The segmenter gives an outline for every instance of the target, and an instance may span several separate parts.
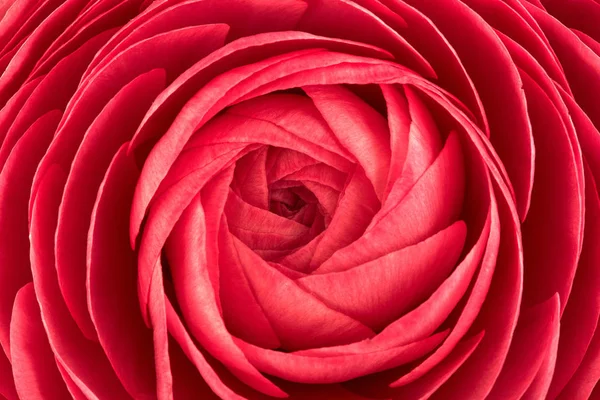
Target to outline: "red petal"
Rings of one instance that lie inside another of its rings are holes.
[[[88,64],[97,50],[108,39],[108,35],[101,35],[89,41],[76,51],[65,58],[46,76],[39,83],[25,103],[8,131],[0,151],[0,165],[3,165],[13,146],[34,121],[44,114],[53,110],[59,110],[64,111],[79,83],[80,79]]]
[[[366,8],[347,0],[332,2],[311,1],[308,9],[298,24],[297,29],[329,37],[335,37],[367,43],[390,51],[400,63],[428,77],[435,77],[435,73],[426,59],[413,48],[405,39]],[[376,2],[371,2],[370,7],[384,8]],[[399,15],[395,20],[404,26]],[[336,16],[335,20],[331,20],[332,15]]]
[[[527,114],[526,100],[521,88],[521,84],[518,72],[508,52],[490,26],[483,19],[464,3],[454,1],[434,2],[423,2],[411,0],[407,2],[419,9],[431,19],[446,37],[457,52],[476,88],[489,121],[491,142],[503,161],[514,188],[519,214],[523,219],[527,212],[533,179],[534,147]],[[456,29],[458,23],[462,29]]]
[[[556,367],[549,396],[554,397],[563,389],[583,361],[594,335],[600,311],[600,296],[591,296],[590,293],[598,293],[600,271],[596,267],[599,257],[597,244],[599,209],[597,187],[596,183],[600,177],[600,135],[590,120],[570,96],[565,94],[564,98],[569,110],[577,131],[582,149],[587,163],[586,170],[585,198],[586,202],[585,210],[586,214],[584,243],[572,290],[561,320],[561,330]],[[573,384],[570,388],[567,393],[573,389]]]
[[[178,240],[169,241],[166,250],[180,306],[189,329],[201,345],[215,357],[225,364],[237,377],[250,386],[272,396],[281,397],[286,395],[253,367],[233,341],[222,320],[216,305],[214,290],[210,282],[202,249],[199,256],[196,249],[205,247],[203,231],[204,217],[199,194],[188,207],[175,226],[170,237]]]
[[[272,148],[269,149],[269,157],[267,161],[267,179],[269,184],[270,184],[286,176],[301,170],[305,167],[319,163],[318,161],[306,154],[292,150],[281,148]]]
[[[107,169],[120,145],[130,139],[156,94],[165,86],[165,75],[163,70],[154,70],[137,77],[123,87],[108,103],[88,128],[76,154],[65,186],[62,200],[59,210],[59,217],[56,235],[56,267],[62,294],[73,317],[88,338],[96,337],[95,328],[90,317],[86,297],[86,279],[84,266],[86,262],[87,233],[90,226],[90,218],[98,190]],[[130,182],[135,185],[135,180]]]
[[[548,353],[558,332],[560,317],[560,303],[559,296],[555,295],[544,303],[525,310],[521,314],[517,327],[514,334],[509,352],[503,368],[495,383],[494,387],[487,397],[491,399],[521,398],[534,379]],[[536,398],[544,398],[545,396]]]
[[[288,54],[244,67],[235,71],[235,77],[232,72],[223,74],[206,86],[194,96],[178,114],[177,119],[162,137],[161,141],[154,146],[144,166],[140,185],[137,190],[133,206],[131,229],[132,242],[134,242],[148,206],[161,182],[185,145],[197,128],[214,116],[223,108],[261,84],[272,81],[282,75],[285,76],[292,72],[284,60],[293,59],[295,69],[303,71],[309,66],[335,64],[339,76],[339,62],[357,60],[356,57],[334,54],[330,57],[324,57],[326,53],[318,52],[316,59],[313,51]],[[373,82],[378,71],[364,71],[360,74],[353,74],[353,69],[344,65],[344,73],[353,77],[357,82]],[[143,123],[144,129],[138,132],[134,138],[134,143],[152,138],[155,126],[151,123]],[[384,68],[390,79],[398,74],[398,67],[387,63]],[[208,56],[204,64],[197,67],[205,67],[216,61]],[[267,85],[260,88],[267,93],[273,92]],[[273,65],[283,67],[278,71],[268,67]],[[166,100],[160,97],[155,104],[161,104]],[[168,113],[166,109],[159,114],[151,112],[154,118],[161,113]],[[220,53],[214,52],[213,57],[224,57]],[[190,74],[197,73],[198,69],[191,69]],[[314,79],[312,84],[319,84],[318,79]],[[303,62],[297,62],[300,57],[304,57]],[[366,59],[358,58],[362,62],[366,63]],[[246,81],[251,75],[254,79]],[[372,60],[368,60],[374,64],[379,64]],[[366,65],[359,64],[362,69]],[[349,44],[342,42],[342,46]],[[308,73],[315,74],[314,70]],[[165,116],[166,121],[171,120]],[[197,112],[204,109],[202,113]],[[265,108],[261,107],[264,113]],[[227,95],[223,95],[225,90]]]
[[[314,272],[321,273],[343,271],[391,252],[421,241],[456,221],[461,211],[465,184],[462,155],[457,134],[451,134],[437,159],[418,181],[407,195],[395,204],[386,204],[375,218],[363,236],[351,245],[337,252]],[[429,211],[425,217],[422,212],[424,206]],[[399,232],[391,237],[389,232]]]
[[[14,94],[4,107],[0,111],[0,141],[3,142],[9,129],[29,98],[32,93],[40,82],[41,78],[31,81],[20,87],[18,91]]]
[[[447,330],[420,341],[384,350],[360,354],[334,355],[323,357],[315,357],[262,349],[237,340],[238,344],[252,363],[265,373],[294,382],[313,384],[321,384],[342,382],[369,374],[378,372],[414,361],[433,350],[447,335]]]
[[[232,382],[224,381],[209,362],[203,353],[199,350],[180,320],[168,299],[165,297],[167,323],[169,332],[176,340],[184,353],[194,365],[215,394],[225,399],[240,400],[245,399],[233,391],[234,384],[243,385],[234,377]]]
[[[229,331],[234,335],[248,342],[264,348],[277,348],[282,345],[258,302],[245,274],[238,251],[229,232],[225,216],[223,218],[220,231],[219,252],[220,290],[220,296],[223,309],[223,317]]]
[[[304,91],[308,94],[323,117],[341,144],[353,155],[364,170],[372,184],[379,199],[382,198],[389,172],[391,155],[390,148],[390,135],[385,118],[349,90],[341,86],[328,85],[322,86],[303,87]]]
[[[0,343],[10,358],[9,331],[11,314],[15,296],[20,288],[32,279],[29,260],[28,222],[26,209],[32,182],[36,167],[52,138],[61,116],[60,111],[53,111],[44,115],[34,122],[14,148],[5,166],[0,174],[0,238],[0,264],[6,267],[0,268]]]
[[[100,188],[91,213],[91,223],[87,237],[87,283],[81,285],[88,288],[87,299],[88,308],[100,342],[114,370],[130,393],[135,397],[149,396],[156,391],[156,375],[152,355],[153,351],[152,332],[146,327],[140,314],[137,296],[135,255],[129,246],[128,233],[129,209],[139,171],[125,153],[123,146],[112,161]]]
[[[362,324],[338,312],[332,310],[300,288],[292,281],[268,264],[237,239],[233,238],[234,244],[240,258],[240,263],[256,298],[280,340],[284,348],[291,350],[350,343],[374,336],[373,332]]]
[[[134,43],[162,33],[184,27],[218,23],[223,23],[228,25],[232,28],[228,35],[228,41],[269,31],[277,32],[293,30],[306,8],[306,3],[300,0],[282,0],[275,3],[271,2],[249,2],[241,0],[199,0],[175,3],[171,2],[155,2],[156,7],[140,15],[116,33],[106,47],[100,51],[92,66],[96,69],[98,64],[110,58]]]
[[[18,395],[16,390],[15,383],[12,372],[12,366],[10,362],[7,358],[4,353],[0,353],[0,395],[0,399],[5,398],[9,400],[18,399]]]
[[[88,397],[107,398],[123,398],[128,396],[99,345],[84,338],[69,312],[61,295],[55,273],[54,262],[54,236],[57,220],[57,212],[61,194],[61,189],[67,177],[60,168],[55,166],[51,168],[41,181],[39,194],[34,203],[30,232],[31,248],[31,260],[34,284],[48,338],[59,365],[61,364],[80,390]]]
[[[394,15],[401,15],[406,22],[406,27],[396,27],[397,32],[408,40],[425,58],[432,66],[437,76],[436,82],[459,98],[465,106],[465,111],[469,110],[474,113],[477,121],[485,133],[489,135],[489,127],[480,98],[469,75],[454,49],[436,25],[425,15],[405,2],[393,0],[382,0],[390,9],[394,11]]]
[[[238,193],[242,200],[252,206],[264,209],[269,209],[269,191],[266,173],[266,164],[268,149],[269,148],[265,147],[245,156],[236,162],[236,169],[232,186],[233,190]]]
[[[528,305],[535,304],[558,291],[563,309],[568,299],[576,269],[583,238],[583,186],[578,183],[577,162],[565,127],[556,109],[541,89],[524,71],[522,77],[525,92],[529,101],[529,112],[533,128],[537,155],[535,179],[533,188],[530,212],[522,226],[525,269],[524,301]]]
[[[475,312],[478,319],[477,326],[485,329],[486,334],[480,344],[470,357],[436,393],[433,397],[441,399],[463,399],[469,396],[477,398],[484,397],[491,389],[502,367],[508,353],[511,339],[516,324],[521,297],[523,266],[521,255],[521,246],[518,228],[518,216],[511,202],[503,203],[509,198],[505,188],[500,187],[496,194],[497,198],[503,198],[499,204],[500,217],[502,224],[500,246],[496,252],[492,251],[491,259],[499,256],[491,269],[487,264],[482,269],[485,275],[477,279],[477,286],[471,299],[472,304],[468,303],[463,312],[465,316],[460,329],[455,329],[459,335],[468,329],[474,316],[468,314]],[[492,232],[498,233],[498,227],[492,227]],[[483,296],[485,301],[482,306]],[[494,276],[490,277],[492,271]]]
[[[172,75],[177,75],[195,60],[195,59],[221,45],[228,27],[221,25],[210,25],[180,30],[157,36],[131,47],[114,58],[86,84],[80,86],[64,114],[69,116],[61,123],[54,141],[39,167],[33,186],[31,203],[35,198],[39,181],[51,164],[58,163],[68,170],[81,140],[86,130],[106,104],[122,87],[141,74],[157,68],[165,69],[168,78]]]
[[[231,190],[225,209],[225,213],[230,230],[235,236],[252,249],[265,250],[291,250],[306,243],[311,239],[309,228],[304,225],[289,219],[280,216],[263,209],[254,207],[244,202]]]
[[[402,92],[405,93],[410,121],[409,129],[406,133],[407,137],[406,150],[406,158],[402,167],[399,178],[393,181],[388,181],[388,195],[386,198],[386,204],[391,205],[404,198],[406,194],[414,185],[422,175],[433,163],[443,147],[442,138],[434,120],[426,106],[411,86],[405,85]]]
[[[43,398],[68,398],[69,394],[59,372],[42,322],[39,308],[32,283],[21,288],[16,296],[11,323],[11,350],[12,368],[19,397],[24,399]]]
[[[386,255],[367,263],[343,272],[320,275],[311,275],[297,281],[299,286],[309,291],[331,308],[341,312],[365,324],[378,331],[427,298],[448,275],[455,266],[462,249],[466,235],[466,228],[463,222],[458,222],[420,243]]]
[[[374,216],[380,208],[380,204],[362,169],[357,167],[340,197],[340,199],[330,224],[319,241],[315,249],[310,265],[312,269],[319,269],[321,264],[339,249],[341,249],[359,239]]]

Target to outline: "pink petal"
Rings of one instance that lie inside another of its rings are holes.
[[[311,182],[326,186],[338,192],[342,191],[347,182],[348,177],[347,173],[343,172],[324,163],[315,163],[304,167],[283,176],[281,179],[296,181],[300,181],[306,184],[306,182]]]
[[[533,140],[527,116],[526,100],[521,88],[521,84],[518,72],[507,51],[491,27],[483,19],[464,3],[455,1],[434,3],[411,0],[407,2],[416,7],[431,19],[445,36],[456,51],[471,78],[480,97],[490,126],[490,137],[495,149],[504,163],[514,189],[520,217],[524,218],[527,213],[533,180],[534,156]],[[460,23],[461,29],[455,28]]]
[[[223,318],[229,331],[234,335],[248,342],[264,348],[279,348],[281,344],[278,338],[260,305],[244,272],[240,256],[229,231],[225,216],[223,218],[220,231],[219,250],[220,290],[221,303],[223,308]]]
[[[590,293],[597,293],[600,276],[596,265],[599,258],[597,242],[600,204],[599,203],[596,183],[600,174],[600,135],[589,119],[570,97],[564,96],[576,127],[586,162],[586,174],[585,195],[586,204],[585,209],[586,215],[583,247],[572,290],[561,320],[561,329],[557,360],[549,396],[554,397],[564,388],[580,366],[593,339],[600,311],[600,296],[591,296]]]
[[[233,178],[234,167],[233,165],[224,170],[208,182],[206,186],[201,191],[201,196],[202,206],[205,214],[206,250],[206,254],[207,260],[206,265],[211,283],[216,296],[217,305],[221,310],[220,293],[220,276],[219,259],[220,255],[219,246],[219,238],[224,209],[230,190],[230,185]]]
[[[244,202],[259,208],[268,209],[269,195],[269,190],[266,175],[266,164],[268,149],[269,148],[265,147],[245,156],[236,162],[236,169],[232,186],[234,191],[236,191]]]
[[[465,110],[469,110],[475,114],[474,118],[482,128],[483,132],[489,135],[489,127],[480,98],[469,75],[455,50],[432,20],[415,8],[404,2],[393,0],[381,0],[384,4],[394,11],[393,15],[401,15],[406,22],[404,27],[397,26],[396,31],[410,42],[415,48],[431,65],[436,74],[438,84],[459,98],[465,106]]]
[[[596,326],[595,334],[579,367],[569,382],[561,392],[557,398],[561,400],[577,399],[581,398],[584,399],[589,397],[600,378],[600,328]]]
[[[347,0],[332,2],[325,2],[311,1],[307,10],[298,24],[297,29],[328,37],[335,37],[367,43],[390,51],[400,63],[428,77],[434,77],[435,73],[425,58],[420,54],[400,35],[367,9]],[[378,3],[373,1],[369,7],[382,7]],[[331,21],[331,15],[336,15],[337,20]]]
[[[59,61],[75,51],[94,36],[106,33],[109,39],[116,31],[115,27],[119,28],[124,24],[135,17],[138,12],[138,4],[140,0],[135,0],[115,1],[107,1],[97,2],[96,7],[83,13],[70,25],[61,34],[45,51],[35,65],[30,76],[36,77],[51,71]]]
[[[18,91],[14,94],[4,107],[0,111],[0,134],[1,142],[3,142],[8,131],[31,95],[41,80],[41,78],[33,80],[20,87]]]
[[[300,246],[306,243],[310,240],[310,232],[308,227],[302,224],[275,214],[269,211],[254,207],[244,202],[234,193],[230,192],[225,209],[225,215],[227,216],[229,229],[235,236],[252,249],[271,250],[290,250]]]
[[[53,110],[59,110],[64,111],[68,102],[71,98],[77,87],[80,78],[95,53],[108,39],[108,35],[101,35],[86,43],[79,49],[65,58],[46,76],[39,83],[25,103],[9,129],[0,150],[0,165],[3,165],[14,145],[32,123],[42,115]]]
[[[462,207],[464,188],[464,176],[461,146],[457,134],[450,134],[442,151],[436,160],[404,198],[397,203],[383,208],[388,213],[378,214],[363,236],[351,245],[337,252],[314,272],[321,273],[343,271],[365,262],[372,260],[388,253],[419,242],[446,227],[457,220]],[[428,209],[428,214],[424,217],[421,211],[424,207]],[[390,236],[389,232],[398,232],[398,235]]]
[[[65,368],[57,361],[57,365],[62,378],[66,385],[68,390],[72,397],[76,400],[87,400],[88,398],[83,392],[77,385],[71,377]]]
[[[424,376],[450,354],[458,343],[468,331],[477,317],[488,294],[493,275],[495,271],[498,254],[498,249],[500,244],[499,217],[495,200],[492,196],[491,209],[481,237],[471,251],[472,259],[468,255],[463,262],[472,277],[475,268],[479,266],[479,273],[456,322],[452,331],[447,339],[434,354],[393,383],[392,387],[404,385]],[[382,335],[386,332],[388,337],[395,332],[401,331],[402,323],[407,324],[412,320],[404,316],[381,333],[382,339],[387,337]],[[427,315],[420,318],[426,318],[425,329],[437,329],[436,325],[430,326],[431,322],[441,324],[435,312],[433,314],[434,319]],[[469,281],[459,281],[459,295],[464,295],[470,283]],[[456,306],[460,298],[453,297],[451,305]],[[413,318],[418,318],[421,314],[413,312],[407,315],[415,314]],[[437,303],[431,303],[428,307],[436,307]],[[435,299],[436,292],[428,301]],[[450,278],[457,275],[456,271]],[[449,278],[444,284],[449,284]]]
[[[482,0],[466,0],[465,3],[475,11],[489,23],[497,32],[502,40],[505,34],[525,49],[543,68],[551,77],[563,87],[569,87],[559,63],[548,41],[539,28],[533,19],[525,9],[518,1],[510,1],[494,0],[490,1]]]
[[[86,297],[85,272],[87,235],[90,225],[90,218],[98,190],[107,169],[120,145],[130,139],[141,119],[157,93],[165,86],[165,75],[163,70],[154,70],[137,77],[123,87],[108,103],[88,128],[77,151],[65,186],[62,200],[59,210],[59,217],[56,236],[56,267],[62,294],[73,317],[88,338],[96,338],[96,330],[90,317]],[[135,180],[130,182],[135,185]]]
[[[379,209],[380,205],[375,193],[362,170],[357,167],[340,197],[339,202],[328,228],[323,235],[316,247],[311,262],[311,268],[319,270],[321,264],[339,249],[344,248],[359,239],[370,222]]]
[[[238,340],[238,344],[252,363],[263,372],[289,381],[310,384],[318,384],[342,382],[369,374],[378,372],[414,361],[433,350],[447,335],[447,331],[438,333],[423,340],[405,345],[376,352],[360,354],[336,355],[325,357],[315,357],[262,349],[242,342]]]
[[[10,63],[0,78],[0,105],[4,106],[6,102],[12,95],[24,82],[34,66],[35,63],[47,48],[57,37],[73,20],[81,10],[85,4],[85,0],[76,0],[62,3],[48,15],[48,17],[40,21],[33,31],[27,38],[15,54]]]
[[[67,398],[69,394],[59,372],[42,322],[39,307],[35,295],[33,285],[30,283],[19,290],[16,297],[10,326],[11,332],[11,357],[13,374],[20,398]]]
[[[135,397],[149,396],[156,391],[156,379],[154,367],[152,333],[145,325],[141,317],[137,300],[135,255],[129,246],[128,235],[128,224],[129,208],[133,191],[139,172],[122,147],[112,161],[100,188],[91,213],[91,221],[87,242],[87,281],[85,285],[88,289],[86,303],[100,343],[117,375],[131,394]]]
[[[236,400],[245,398],[232,391],[236,385],[241,386],[242,384],[234,377],[229,381],[222,379],[221,374],[217,373],[212,364],[208,361],[206,356],[201,352],[193,341],[186,329],[177,315],[168,299],[165,297],[167,323],[169,332],[173,336],[184,353],[194,365],[202,376],[202,377],[215,393],[222,398]]]
[[[472,337],[467,338],[458,343],[451,353],[442,361],[422,378],[407,385],[393,389],[392,393],[397,396],[403,399],[421,399],[425,397],[433,395],[438,388],[450,378],[453,374],[472,354],[480,343],[484,336],[485,331]]]
[[[228,24],[232,28],[228,35],[228,41],[248,36],[255,35],[268,30],[273,32],[293,30],[306,8],[306,3],[299,0],[283,0],[275,3],[269,2],[250,2],[239,0],[200,0],[175,3],[170,2],[154,3],[159,5],[137,17],[115,34],[107,46],[100,51],[95,61],[92,65],[94,71],[99,64],[120,52],[134,43],[165,32],[188,26],[221,23]]]
[[[85,338],[72,318],[61,295],[55,273],[54,262],[54,237],[57,221],[57,212],[61,196],[61,189],[66,179],[65,173],[59,167],[53,166],[41,181],[39,195],[34,203],[30,230],[32,271],[35,289],[49,341],[57,360],[57,364],[62,365],[77,387],[87,396],[101,398],[126,398],[128,395],[113,370],[100,346],[95,342],[90,341]]]
[[[169,176],[163,182],[160,195],[155,198],[148,216],[143,234],[139,243],[131,243],[133,248],[139,245],[138,258],[138,296],[142,313],[147,323],[147,307],[149,288],[153,271],[159,258],[164,244],[180,216],[196,194],[213,178],[222,171],[231,166],[233,162],[251,150],[242,145],[233,145],[225,143],[220,145],[206,146],[191,149],[182,155],[173,167]]]
[[[18,399],[18,395],[16,390],[15,383],[12,372],[12,365],[3,352],[0,355],[0,396],[1,396],[9,400]]]
[[[171,234],[171,238],[178,238],[178,240],[169,241],[166,248],[168,261],[172,272],[178,300],[187,324],[192,334],[205,349],[222,362],[242,381],[255,389],[272,396],[281,397],[286,395],[253,367],[233,341],[222,320],[214,300],[215,296],[206,267],[203,251],[199,254],[196,249],[205,247],[203,230],[204,220],[201,203],[200,196],[196,196],[179,220]]]
[[[196,134],[187,146],[205,145],[222,142],[236,142],[257,143],[296,150],[309,155],[313,158],[344,171],[354,159],[350,153],[340,145],[335,135],[309,99],[303,96],[292,94],[268,94],[236,105],[228,109],[223,116],[215,118],[202,128],[200,134]]]
[[[60,124],[55,140],[40,165],[33,186],[31,203],[35,198],[40,180],[51,164],[58,163],[68,170],[78,147],[86,130],[106,104],[121,88],[139,75],[157,68],[165,69],[168,79],[173,75],[177,75],[195,60],[195,56],[208,52],[221,45],[227,30],[225,25],[211,25],[191,28],[156,36],[132,47],[115,57],[85,85],[79,87],[65,113],[68,117]]]
[[[432,398],[447,399],[462,399],[467,396],[484,397],[491,389],[503,365],[508,352],[512,335],[516,324],[521,295],[523,266],[520,251],[518,224],[518,216],[515,209],[508,203],[499,203],[500,218],[502,222],[500,245],[497,252],[492,250],[491,258],[499,257],[492,268],[484,264],[482,276],[478,278],[472,297],[463,310],[463,316],[453,331],[459,337],[465,333],[476,315],[478,320],[477,325],[485,329],[486,334],[480,344],[470,357],[436,393]],[[496,191],[496,196],[504,202],[508,193],[503,189],[499,189],[503,191],[501,196]],[[492,232],[497,232],[497,228],[493,227]],[[493,279],[490,278],[493,271]]]
[[[521,398],[533,380],[549,351],[553,341],[557,335],[559,321],[560,305],[559,296],[555,295],[545,302],[522,312],[512,340],[510,350],[501,373],[498,377],[494,386],[488,397],[494,399]]]
[[[169,335],[166,318],[166,308],[164,290],[164,285],[162,277],[162,267],[161,260],[157,260],[156,266],[153,270],[153,274],[149,288],[148,303],[148,311],[152,333],[152,338],[154,350],[154,361],[156,377],[156,392],[158,400],[169,400],[173,398],[173,375],[171,369],[171,365],[170,354],[168,346],[169,342]]]
[[[391,155],[390,166],[385,193],[382,201],[385,201],[390,190],[394,183],[401,178],[408,150],[409,134],[411,123],[408,104],[404,91],[399,87],[391,85],[382,85],[381,89],[386,102],[387,112],[388,127],[390,135],[390,147]]]
[[[240,258],[240,263],[256,298],[280,340],[284,348],[291,350],[349,343],[370,337],[374,335],[370,329],[351,318],[332,310],[297,286],[285,276],[270,266],[263,260],[237,239],[233,238],[234,244]]]
[[[257,72],[266,68],[268,77],[267,82],[277,78],[282,72],[272,71],[267,66],[285,66],[282,61],[291,58],[297,63],[297,59],[305,53],[293,53],[251,65],[236,71],[236,77],[231,76],[231,73],[225,73],[198,92],[177,115],[177,119],[156,146],[154,146],[142,172],[141,184],[136,191],[132,212],[131,233],[133,243],[137,235],[147,207],[168,170],[198,126],[209,120],[222,108],[239,98],[264,82],[266,77],[251,80],[252,86],[245,80],[250,76],[256,77]],[[136,144],[153,136],[155,127],[146,121],[142,123],[148,130],[138,131],[132,143]],[[242,83],[246,85],[227,92],[228,96],[223,96],[224,87],[232,88]],[[388,66],[390,76],[397,76],[397,67]],[[326,64],[333,61],[327,59],[321,60],[323,54],[319,52],[318,62]],[[373,81],[373,75],[369,74],[362,77],[366,82]],[[206,57],[204,68],[216,60]],[[347,61],[356,58],[345,55],[343,58]],[[300,70],[307,68],[299,62],[297,66]],[[316,59],[309,59],[309,63],[314,66]],[[217,51],[213,57],[223,57]],[[195,69],[190,70],[190,74],[197,73]],[[314,57],[314,50],[307,53]],[[161,98],[156,101],[161,103],[165,100]],[[198,109],[207,111],[198,114]],[[352,72],[351,68],[344,71]],[[340,60],[339,55],[334,57]],[[152,116],[157,119],[156,113]],[[272,89],[265,92],[270,93]]]
[[[270,184],[286,176],[301,170],[305,167],[319,163],[318,161],[306,154],[293,150],[282,148],[275,148],[271,147],[269,150],[267,173],[267,179],[269,184]]]
[[[297,281],[298,285],[313,294],[331,308],[341,312],[371,327],[376,331],[381,330],[404,313],[426,299],[449,274],[454,267],[462,250],[466,234],[466,228],[463,222],[458,222],[420,243],[389,254],[360,266],[338,273],[310,275]]]
[[[393,206],[397,201],[401,200],[414,185],[421,176],[433,163],[443,147],[442,138],[434,120],[426,106],[415,91],[407,85],[403,87],[403,92],[406,98],[409,116],[409,130],[405,134],[407,135],[406,152],[406,157],[396,180],[388,182],[386,201],[384,204],[384,208]],[[387,90],[384,91],[389,97],[391,89]],[[385,215],[385,211],[381,215]]]
[[[391,154],[390,149],[390,134],[385,119],[377,112],[362,100],[347,89],[341,86],[328,85],[322,86],[303,87],[304,91],[308,94],[323,117],[339,141],[357,160],[364,170],[372,184],[379,199],[381,199],[386,183],[389,171]]]
[[[533,400],[547,397],[550,386],[552,382],[557,360],[557,353],[559,342],[559,324],[558,321],[552,328],[552,341],[540,368],[533,381],[522,398],[525,400]]]
[[[44,115],[34,122],[17,143],[0,174],[0,234],[2,238],[0,242],[0,264],[6,267],[0,268],[0,343],[8,357],[10,357],[10,322],[14,299],[18,290],[32,279],[30,270],[29,255],[28,224],[26,206],[35,170],[53,136],[56,127],[62,115],[59,111],[53,111]]]
[[[563,309],[570,293],[582,244],[583,205],[583,187],[577,183],[577,162],[564,126],[555,108],[541,89],[527,74],[521,73],[526,95],[530,101],[529,112],[533,129],[537,155],[535,180],[532,194],[531,209],[523,225],[523,243],[525,264],[529,266],[525,270],[524,302],[529,305],[549,297],[551,293],[559,293],[561,305]]]

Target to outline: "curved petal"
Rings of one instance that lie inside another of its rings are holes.
[[[30,244],[28,238],[26,204],[28,200],[35,169],[52,138],[59,121],[62,115],[60,111],[56,110],[45,114],[32,124],[15,146],[4,168],[0,174],[0,234],[2,238],[0,242],[0,275],[0,343],[10,359],[10,320],[15,296],[20,288],[31,280],[31,274],[29,258]]]
[[[61,295],[54,268],[54,237],[57,221],[57,212],[66,175],[59,166],[53,166],[42,179],[38,198],[34,201],[30,232],[31,248],[31,260],[33,280],[45,327],[51,347],[56,357],[59,368],[62,367],[74,385],[87,397],[96,398],[125,398],[129,396],[120,382],[98,343],[86,340],[71,316]]]
[[[219,250],[220,296],[223,312],[223,318],[229,331],[234,335],[248,342],[264,348],[279,348],[281,344],[262,308],[258,302],[245,274],[238,251],[229,232],[226,217],[223,217],[219,234]]]
[[[433,350],[447,336],[447,331],[436,334],[420,341],[388,349],[366,353],[338,355],[323,357],[315,357],[262,349],[242,342],[238,340],[238,344],[252,363],[260,370],[268,374],[294,382],[313,384],[335,383],[345,381],[372,373],[378,372],[414,361]]]
[[[214,290],[211,284],[206,267],[205,257],[201,257],[195,252],[198,247],[202,249],[205,245],[203,227],[205,223],[200,194],[197,195],[176,224],[170,238],[178,238],[168,242],[166,247],[167,255],[181,309],[191,332],[204,348],[223,363],[241,380],[255,389],[272,396],[279,397],[286,397],[284,393],[254,368],[233,341],[231,334],[227,330],[216,305]],[[204,256],[204,249],[200,254]]]
[[[29,283],[18,291],[16,298],[10,327],[11,331],[11,357],[13,374],[19,397],[24,399],[43,398],[67,398],[69,394],[57,368],[55,359],[49,344],[41,318],[40,311],[35,295],[33,285]]]
[[[376,331],[380,331],[407,311],[426,299],[447,276],[454,267],[462,250],[466,234],[466,227],[461,221],[419,243],[388,254],[372,261],[343,272],[311,275],[296,281],[298,285],[314,295],[330,307],[366,324]]]
[[[361,238],[350,245],[338,251],[314,272],[318,273],[337,272],[346,270],[362,263],[372,260],[388,253],[419,242],[446,227],[457,220],[462,208],[465,180],[461,147],[458,135],[454,133],[449,136],[443,149],[436,160],[422,176],[407,195],[396,203],[383,208],[382,214],[377,216]],[[429,213],[425,216],[421,211],[425,206]],[[398,233],[390,236],[390,232]]]
[[[374,333],[364,325],[349,317],[331,309],[300,288],[292,281],[280,272],[270,266],[255,253],[237,239],[233,238],[233,242],[240,258],[240,263],[256,298],[285,349],[294,350],[351,343],[360,340],[373,337]]]
[[[101,345],[114,370],[130,393],[135,397],[150,397],[156,389],[156,376],[154,360],[152,356],[153,350],[152,333],[145,325],[140,313],[137,299],[135,254],[129,246],[127,225],[131,198],[139,172],[133,161],[126,156],[126,150],[122,146],[112,161],[98,191],[91,215],[91,221],[87,238],[87,278],[85,284],[79,283],[87,289],[87,306]]]
[[[123,87],[107,104],[88,128],[76,154],[64,190],[60,207],[55,246],[57,275],[63,296],[71,314],[87,337],[96,338],[96,331],[89,314],[86,298],[85,271],[87,241],[90,224],[90,218],[98,190],[107,169],[114,155],[122,144],[130,139],[140,121],[155,95],[164,87],[165,75],[163,70],[154,70],[139,76]]]
[[[341,86],[331,85],[302,87],[312,100],[340,143],[350,152],[362,167],[372,184],[379,199],[381,200],[389,172],[391,156],[390,145],[390,134],[385,119],[371,107],[349,90]]]
[[[527,113],[527,104],[522,90],[519,74],[510,56],[491,26],[463,2],[454,0],[436,3],[409,0],[408,3],[420,10],[432,20],[452,45],[462,61],[480,96],[490,127],[490,138],[497,152],[504,163],[514,190],[520,217],[524,218],[528,210],[533,181],[534,161],[534,145]],[[460,23],[461,29],[455,28]]]
[[[340,196],[339,201],[328,227],[323,234],[315,248],[310,265],[312,269],[319,269],[323,262],[338,250],[343,248],[359,239],[380,207],[376,194],[361,168],[357,167],[349,179],[346,186]]]
[[[556,295],[543,303],[523,311],[517,325],[508,355],[501,373],[498,377],[493,388],[488,397],[492,399],[522,398],[537,374],[552,345],[558,330],[560,307],[559,295]]]

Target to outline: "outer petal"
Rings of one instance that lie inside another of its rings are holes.
[[[11,324],[11,354],[13,374],[20,399],[46,398],[51,399],[68,398],[69,394],[56,365],[56,361],[53,354],[42,322],[39,307],[35,295],[33,286],[30,282],[18,292],[15,302]]]
[[[0,305],[0,343],[4,349],[6,355],[10,358],[10,347],[9,343],[11,314],[15,295],[22,286],[31,280],[31,273],[29,261],[29,245],[27,226],[27,214],[25,210],[35,169],[51,140],[62,114],[58,111],[52,111],[39,118],[27,131],[14,148],[5,167],[0,174],[0,234],[2,238],[0,242]]]

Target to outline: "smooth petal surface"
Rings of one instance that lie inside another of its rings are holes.
[[[395,320],[406,311],[420,302],[444,280],[454,266],[461,252],[466,234],[464,223],[458,222],[445,230],[420,243],[386,255],[362,265],[343,272],[308,276],[297,281],[300,286],[313,294],[330,307],[354,318],[379,331]]]
[[[11,358],[16,387],[20,398],[24,399],[43,398],[66,398],[68,394],[66,386],[62,380],[43,325],[33,286],[30,282],[17,293],[11,321]]]
[[[340,250],[318,268],[315,272],[320,273],[342,271],[379,257],[389,252],[420,242],[432,234],[446,227],[456,220],[462,206],[464,186],[464,176],[460,143],[456,134],[449,136],[443,150],[434,163],[405,197],[399,200],[396,204],[385,207],[375,218],[363,236],[350,246]],[[427,220],[423,220],[420,211],[424,204],[428,204],[428,211]],[[389,232],[398,232],[393,237]]]

